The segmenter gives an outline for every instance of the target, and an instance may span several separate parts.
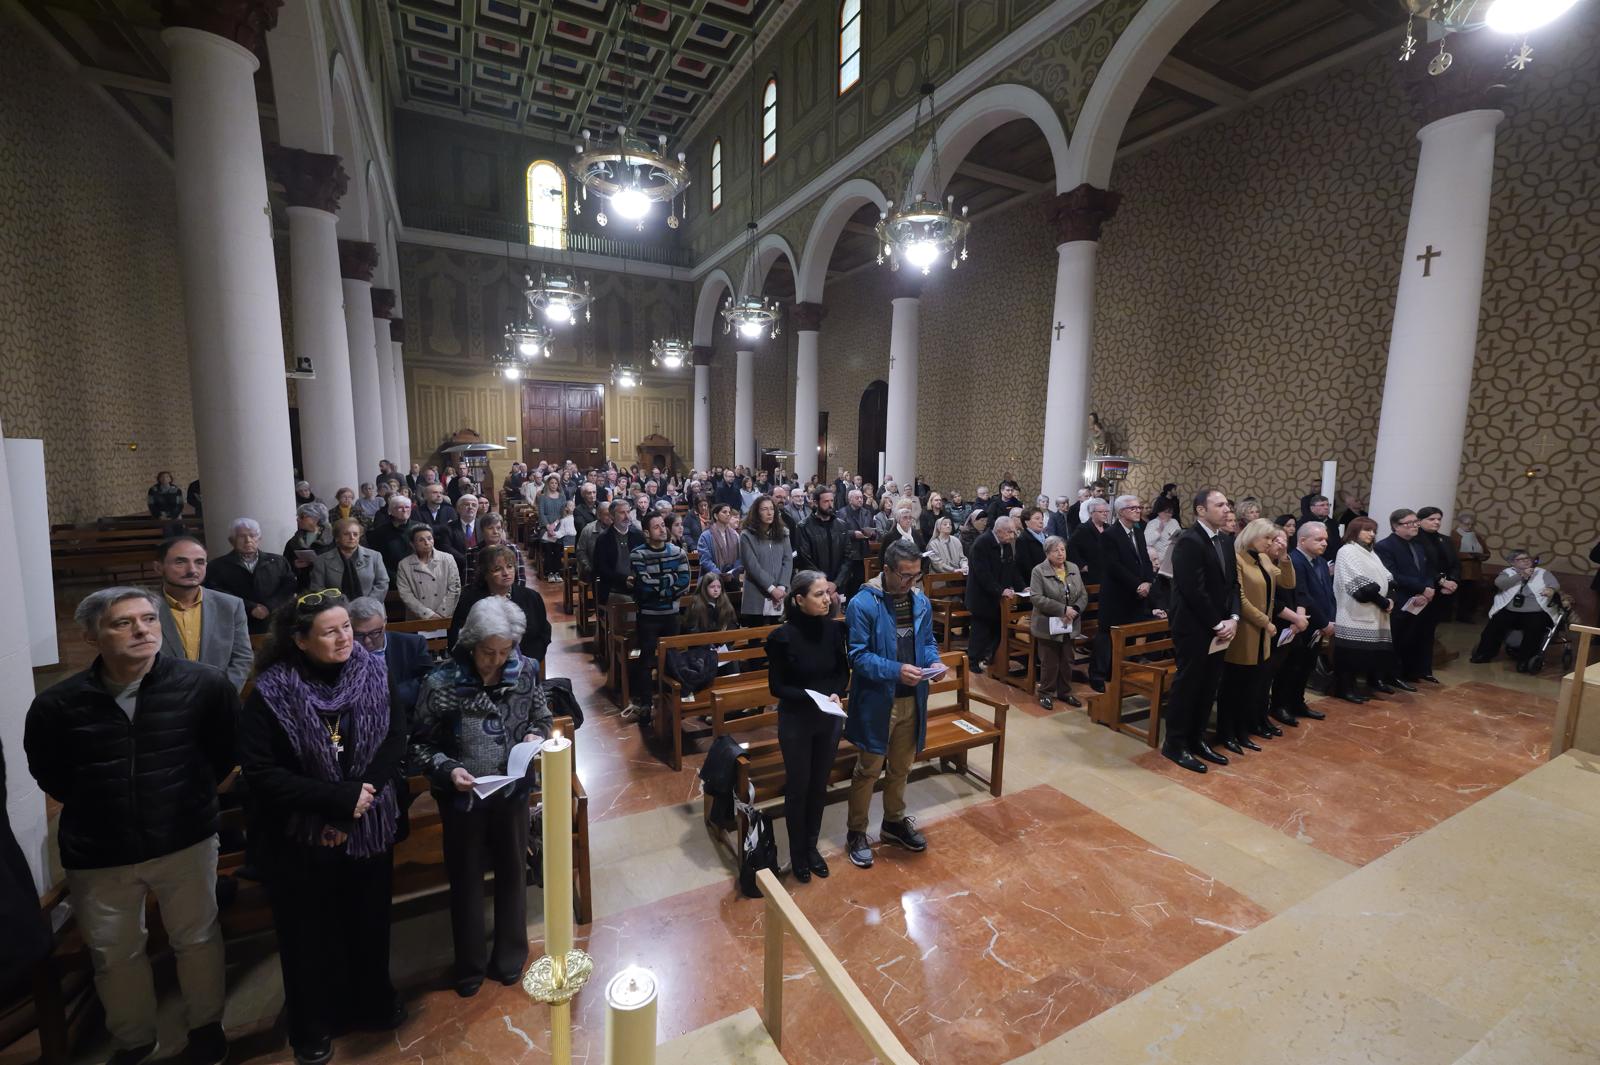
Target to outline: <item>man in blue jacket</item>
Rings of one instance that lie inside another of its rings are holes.
[[[1289,556],[1295,571],[1295,590],[1299,604],[1306,609],[1309,623],[1307,630],[1289,644],[1288,659],[1280,668],[1273,682],[1272,704],[1292,715],[1321,720],[1326,716],[1305,703],[1305,688],[1321,648],[1330,646],[1333,637],[1336,606],[1331,574],[1326,556],[1329,538],[1326,525],[1319,520],[1310,520],[1298,525],[1295,546]]]
[[[910,541],[897,540],[886,549],[882,577],[866,584],[848,601],[848,647],[852,676],[845,735],[860,751],[849,791],[847,853],[852,864],[868,869],[874,861],[866,831],[873,788],[880,772],[886,770],[881,838],[917,853],[926,850],[927,842],[905,810],[904,792],[910,768],[926,739],[928,682],[940,661],[932,630],[930,605],[917,586],[921,573],[922,555]]]

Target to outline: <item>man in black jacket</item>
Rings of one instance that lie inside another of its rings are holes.
[[[1390,616],[1393,633],[1396,676],[1379,678],[1392,686],[1405,691],[1417,690],[1409,683],[1432,669],[1423,669],[1424,658],[1431,660],[1432,628],[1424,624],[1420,616],[1402,609],[1413,599],[1420,597],[1430,606],[1437,593],[1438,569],[1419,536],[1421,523],[1416,513],[1407,507],[1392,512],[1389,518],[1392,534],[1374,543],[1373,551],[1392,575],[1395,607]],[[1421,642],[1425,633],[1429,644],[1426,657],[1422,653]]]
[[[1110,509],[1107,501],[1096,499],[1090,501],[1088,512],[1089,520],[1082,523],[1068,543],[1068,557],[1079,569],[1081,578],[1086,585],[1102,583],[1101,537],[1110,519]]]
[[[1210,646],[1216,636],[1231,640],[1237,632],[1239,595],[1232,539],[1222,531],[1232,510],[1221,490],[1203,488],[1196,494],[1193,505],[1196,522],[1180,534],[1173,547],[1173,590],[1171,606],[1171,629],[1177,668],[1166,702],[1163,755],[1186,769],[1202,774],[1208,770],[1202,759],[1224,766],[1228,759],[1212,749],[1203,738],[1223,672],[1224,650],[1211,651]]]
[[[216,1065],[228,1052],[221,1024],[224,1001],[224,952],[215,899],[218,816],[217,785],[233,768],[238,697],[225,674],[212,667],[161,653],[160,601],[148,590],[117,586],[92,593],[77,607],[76,618],[99,653],[92,666],[39,694],[28,711],[23,738],[29,769],[43,790],[62,805],[58,829],[60,853],[81,931],[94,964],[96,986],[116,1048],[112,1065],[137,1065],[155,1052],[157,1002],[145,942],[145,899],[153,892],[177,963],[177,973],[188,1012],[189,1062]]]
[[[594,569],[597,605],[602,607],[611,601],[614,596],[628,598],[632,574],[631,551],[645,542],[643,535],[637,528],[632,528],[632,504],[619,498],[611,504],[613,520],[611,529],[600,534],[596,542]]]
[[[743,500],[735,474],[732,468],[724,471],[722,480],[717,484],[713,496],[713,503],[725,503],[731,507],[738,513],[743,514]]]
[[[848,541],[849,564],[846,568],[846,579],[839,584],[839,590],[846,599],[852,596],[865,581],[864,562],[870,539],[875,535],[874,512],[863,504],[864,497],[859,489],[851,489],[847,497],[847,506],[840,512],[837,519],[844,531]]]
[[[971,615],[971,630],[968,653],[973,671],[981,673],[998,646],[1001,604],[1015,597],[1017,591],[1028,586],[1031,575],[1019,575],[1015,554],[1016,524],[1007,515],[995,520],[994,527],[977,538],[969,558],[969,569],[966,587],[966,606]]]
[[[1096,692],[1103,692],[1110,668],[1111,652],[1110,634],[1113,626],[1148,620],[1153,616],[1150,597],[1153,590],[1154,574],[1142,535],[1135,525],[1142,511],[1142,504],[1136,495],[1121,495],[1114,502],[1117,520],[1102,531],[1098,543],[1098,621],[1090,668],[1090,683]]]
[[[423,486],[421,499],[414,506],[414,519],[434,527],[446,524],[456,516],[456,508],[450,503],[445,502],[443,487],[436,484]]]
[[[391,585],[395,581],[399,562],[411,553],[407,529],[411,521],[412,502],[402,495],[396,494],[390,497],[386,512],[389,520],[381,525],[376,521],[366,534],[366,546],[375,551],[383,558]]]
[[[819,494],[816,511],[796,529],[793,541],[796,553],[795,571],[815,570],[824,574],[842,588],[849,570],[850,558],[850,542],[847,532],[834,513],[835,493],[830,487]]]
[[[271,614],[295,598],[297,586],[293,568],[284,556],[260,551],[261,528],[254,519],[238,518],[233,522],[229,540],[234,550],[208,563],[204,587],[221,591],[241,599],[246,609],[248,631],[252,634],[265,633],[269,627]]]

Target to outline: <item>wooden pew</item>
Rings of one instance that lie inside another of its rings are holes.
[[[920,779],[935,772],[952,770],[968,776],[998,798],[1002,793],[1006,719],[1009,706],[971,689],[971,676],[965,652],[942,653],[941,660],[950,668],[943,678],[929,686],[930,703],[926,737],[910,779]],[[754,805],[777,818],[781,816],[786,773],[776,738],[743,743],[733,790],[742,800],[754,792]],[[828,803],[847,799],[849,788],[835,786],[850,780],[859,751],[842,739],[829,778]],[[762,716],[754,715],[723,721],[724,732],[750,731],[767,725]],[[992,746],[991,770],[987,776],[970,767],[969,755],[973,748]],[[760,707],[760,698],[771,701],[771,695],[764,692],[759,697],[729,698],[726,705],[749,701]],[[709,825],[712,796],[703,797],[703,815]],[[747,825],[741,816],[735,841],[742,838]],[[987,718],[973,707],[980,703],[990,708]],[[955,699],[944,706],[944,697],[953,694]]]
[[[932,623],[942,651],[951,651],[955,631],[959,629],[964,633],[970,633],[971,615],[965,606],[965,593],[967,577],[966,573],[928,573],[923,576],[923,589],[932,609]]]
[[[1027,692],[1032,692],[1036,684],[1037,662],[1031,630],[1032,608],[1032,596],[1018,595],[1008,600],[1002,598],[1000,608],[1000,639],[990,675]],[[1021,660],[1025,668],[1020,674],[1012,672],[1011,666],[1014,660]]]
[[[1116,626],[1111,629],[1111,665],[1105,693],[1090,695],[1089,710],[1091,719],[1114,730],[1141,739],[1151,748],[1159,747],[1163,704],[1177,670],[1168,621],[1163,618]],[[1150,701],[1148,713],[1138,710],[1124,714],[1122,706],[1125,697],[1142,695]]]
[[[683,768],[684,723],[690,718],[708,717],[714,713],[714,693],[755,688],[765,693],[767,687],[766,672],[719,674],[711,685],[686,698],[681,683],[668,671],[667,662],[669,652],[694,647],[727,647],[718,651],[719,668],[764,657],[765,638],[778,626],[764,626],[709,633],[685,634],[662,638],[657,646],[656,681],[657,685],[653,705],[653,716],[660,739],[672,742],[669,763],[676,772]]]
[[[570,614],[574,613],[577,576],[576,551],[574,545],[563,546],[561,560],[561,571],[563,585],[562,602],[562,608],[564,613]]]

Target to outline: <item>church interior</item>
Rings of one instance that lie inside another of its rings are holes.
[[[1600,1061],[1600,647],[1600,212],[1600,2],[1551,0],[0,0],[0,706],[8,837],[1,840],[0,1064],[222,1060],[197,1035],[196,957],[159,887],[131,903],[150,1016],[128,1022],[92,883],[145,861],[88,861],[64,838],[100,816],[87,784],[54,790],[40,765],[74,756],[37,738],[79,674],[135,750],[162,660],[198,657],[223,622],[177,593],[172,559],[198,544],[198,572],[277,551],[296,589],[237,622],[256,656],[218,699],[240,723],[281,713],[268,661],[322,661],[299,634],[337,597],[384,601],[388,639],[425,637],[430,669],[472,671],[481,611],[418,610],[406,579],[464,536],[459,592],[522,604],[509,658],[538,666],[539,788],[514,780],[518,877],[460,877],[463,815],[433,775],[401,771],[321,841],[353,866],[381,860],[392,1016],[302,1037],[287,874],[264,873],[259,813],[274,793],[233,753],[211,789],[221,1022],[232,1062],[936,1063],[1570,1065]],[[1372,623],[1426,666],[1347,677],[1345,593],[1320,645],[1288,606],[1249,663],[1180,642],[1194,607],[1112,607],[1109,563],[1077,547],[1106,511],[1151,595],[1186,597],[1187,533],[1211,534],[1235,607],[1211,632],[1252,624],[1246,533],[1275,518],[1287,593],[1317,520],[1329,543],[1319,579],[1392,543],[1428,587]],[[843,745],[820,758],[818,872],[801,877],[784,807],[798,796],[769,628],[810,618],[743,553],[772,531],[799,585],[811,524],[848,529],[862,486],[870,509],[835,598],[851,669]],[[1225,741],[1234,666],[1263,675],[1270,657],[1304,664],[1288,717],[1223,752],[1183,746],[1172,708],[1196,697],[1184,662],[1224,659],[1215,742]],[[890,839],[895,748],[859,863],[857,813],[873,682],[916,734],[902,821],[926,848]],[[640,551],[672,553],[676,512],[686,528],[681,609],[717,579],[739,616],[700,640],[649,616]],[[115,690],[93,592],[145,587],[164,643],[146,680]],[[462,984],[462,909],[500,914],[506,886],[525,908],[526,963]],[[975,600],[984,551],[1012,557],[1001,529],[1038,553],[1033,597]],[[1059,629],[1036,588],[1050,567],[1096,589]],[[376,858],[355,856],[369,825],[409,802],[409,827]],[[586,478],[623,509],[649,491],[632,541],[579,490]],[[948,509],[958,565],[938,573],[929,490]],[[616,541],[637,602],[606,581],[591,545]],[[1506,655],[1485,634],[1527,600],[1533,621]],[[894,549],[911,541],[923,574],[898,593]],[[1165,497],[1184,533],[1146,557]],[[491,551],[516,549],[515,591],[495,590]],[[884,629],[895,674],[864,679]],[[916,658],[924,611],[944,674]],[[727,491],[735,517],[728,560],[715,512]],[[1224,495],[1235,541],[1203,522]],[[682,678],[693,649],[713,660],[699,685]],[[928,528],[899,537],[900,503]]]

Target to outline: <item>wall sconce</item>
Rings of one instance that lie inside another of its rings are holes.
[[[298,356],[295,361],[294,368],[286,373],[287,378],[298,380],[316,380],[316,375],[312,359],[308,356]]]

